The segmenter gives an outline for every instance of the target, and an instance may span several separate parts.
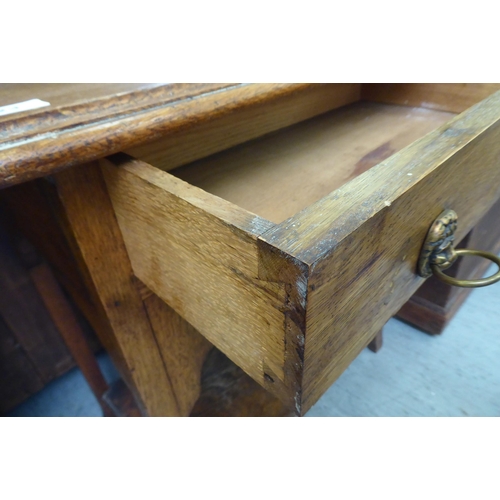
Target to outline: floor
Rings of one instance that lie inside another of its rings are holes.
[[[338,380],[305,416],[312,417],[339,416],[500,416],[500,283],[491,286],[474,290],[441,336],[430,336],[396,319],[391,319],[384,329],[384,345],[376,355],[366,348]],[[101,416],[101,410],[78,369],[74,369],[16,408],[9,416]],[[99,357],[99,362],[109,382],[119,377],[108,356],[104,354]],[[488,272],[495,272],[494,265]]]

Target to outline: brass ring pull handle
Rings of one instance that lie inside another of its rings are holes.
[[[457,214],[452,210],[447,210],[438,217],[431,226],[421,251],[418,266],[418,274],[423,277],[428,277],[433,274],[442,281],[450,285],[469,288],[481,287],[489,285],[500,281],[500,258],[493,254],[488,252],[476,250],[462,249],[455,250],[453,247],[454,235],[457,225]],[[443,270],[447,269],[454,263],[458,256],[468,256],[466,255],[483,257],[495,263],[499,267],[499,271],[493,275],[487,278],[472,280],[460,280],[449,276],[443,273]]]
[[[439,266],[431,266],[432,271],[437,278],[449,285],[470,288],[483,287],[500,281],[500,258],[494,254],[484,251],[464,249],[458,249],[454,251],[457,256],[468,256],[466,255],[483,257],[495,263],[499,267],[499,271],[492,275],[486,278],[471,280],[460,280],[449,276],[443,273],[443,272]]]

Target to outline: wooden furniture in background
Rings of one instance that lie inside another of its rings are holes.
[[[90,320],[146,415],[188,415],[198,403],[204,361],[213,344],[257,382],[298,414],[304,414],[424,281],[414,273],[419,251],[430,224],[445,207],[459,212],[458,239],[466,236],[500,197],[500,94],[498,85],[363,85],[359,84],[297,85],[228,84],[136,86],[116,96],[100,87],[93,99],[68,99],[51,107],[0,122],[4,129],[0,153],[0,180],[6,187],[50,174],[52,184],[43,183],[43,193],[64,237],[63,248],[70,249],[67,267],[83,278],[85,294],[68,280],[68,291],[85,305]],[[29,97],[44,98],[45,87],[27,87]],[[453,115],[482,100],[459,117]]]
[[[51,270],[28,241],[20,235],[8,232],[3,224],[0,228],[0,334],[2,339],[0,353],[0,414],[4,414],[41,389],[48,383],[75,366],[79,366],[106,415],[110,414],[109,409],[100,399],[108,387],[94,357],[94,352],[100,349],[100,345],[91,330],[62,291]]]
[[[397,317],[406,321],[431,334],[441,334],[472,289],[453,287],[432,276],[421,286],[397,314]],[[461,241],[457,248],[479,248],[496,254],[500,253],[500,201],[495,204],[472,230]],[[478,258],[470,258],[464,259],[460,256],[458,261],[446,274],[461,279],[471,279],[481,277],[491,263],[487,260]]]

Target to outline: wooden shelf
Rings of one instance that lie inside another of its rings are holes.
[[[452,113],[426,109],[368,102],[358,102],[330,112],[171,171],[173,175],[273,222],[279,223],[298,212],[413,142],[451,119]]]

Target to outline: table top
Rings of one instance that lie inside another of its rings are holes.
[[[219,84],[215,83],[157,84],[140,83],[134,84],[0,84],[0,108],[38,98],[49,105],[0,116],[0,188],[48,175],[64,168],[95,160],[131,147],[157,140],[166,135],[194,127],[198,124],[269,99],[275,99],[301,89],[309,84]]]

